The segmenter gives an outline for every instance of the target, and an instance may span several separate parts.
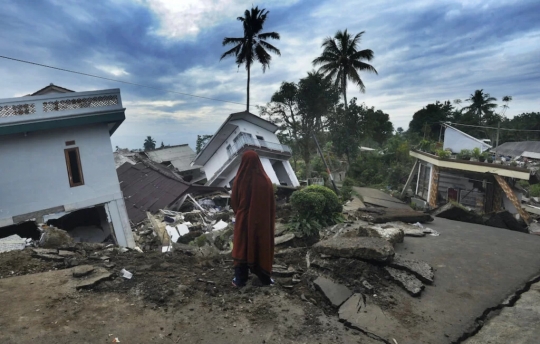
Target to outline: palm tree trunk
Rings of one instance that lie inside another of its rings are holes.
[[[247,68],[247,75],[248,73],[247,82],[247,107],[246,111],[249,112],[250,96],[250,66],[248,63]]]
[[[346,93],[346,79],[344,75],[343,74],[342,83],[342,88],[344,101],[345,109],[345,118],[348,118],[348,107]],[[349,145],[348,146],[347,144],[346,149],[347,160],[349,167],[351,163],[350,160],[350,154]],[[349,141],[349,132],[348,125],[346,125],[346,140]]]

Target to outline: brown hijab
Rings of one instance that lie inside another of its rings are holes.
[[[231,202],[236,217],[232,256],[234,260],[234,265],[247,264],[250,268],[259,270],[267,275],[271,275],[274,252],[275,197],[272,184],[265,172],[257,153],[253,151],[246,151],[243,155],[232,189]]]

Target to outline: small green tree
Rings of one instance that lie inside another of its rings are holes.
[[[321,227],[331,225],[337,222],[340,217],[342,209],[342,205],[337,195],[330,189],[326,187],[318,185],[312,185],[301,190],[294,192],[291,197],[291,204],[295,214],[294,218],[290,226],[290,228],[310,236],[318,236],[318,231]]]
[[[156,142],[151,136],[147,136],[147,137],[144,142],[143,147],[144,145],[144,150],[146,151],[150,150],[154,150],[156,146]]]
[[[196,153],[199,154],[205,146],[213,136],[214,135],[197,135],[196,148]]]

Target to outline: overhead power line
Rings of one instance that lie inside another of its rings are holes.
[[[214,98],[202,96],[170,90],[136,83],[115,79],[99,76],[87,73],[80,72],[62,68],[19,59],[14,58],[0,55],[0,58],[28,64],[62,71],[95,78],[116,82],[145,88],[152,89],[165,92],[173,93],[185,96],[209,100],[246,106],[246,104],[237,102]],[[251,107],[255,105],[250,105]]]
[[[473,125],[462,124],[449,122],[445,122],[443,123],[451,124],[456,126],[460,126],[473,127],[487,129],[496,129],[510,131],[530,132],[540,132],[540,130],[533,130],[521,129],[501,128],[487,126]]]

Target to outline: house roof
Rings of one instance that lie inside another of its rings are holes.
[[[492,146],[483,141],[472,136],[458,129],[447,124],[442,124],[444,125],[446,129],[450,129],[455,131],[485,146],[489,148],[492,148]]]
[[[260,127],[273,133],[277,131],[279,127],[273,123],[251,113],[246,111],[231,114],[222,124],[213,136],[212,138],[195,158],[193,162],[199,165],[203,165],[212,157],[215,152],[227,139],[238,126],[230,122],[237,120],[244,120]]]
[[[510,156],[514,157],[519,156],[523,154],[523,152],[529,152],[540,153],[540,141],[521,141],[517,142],[507,142],[498,146],[495,150],[499,154],[506,156]]]
[[[0,135],[6,135],[86,125],[101,123],[107,124],[111,136],[125,119],[125,110],[122,106],[121,97],[119,89],[104,90],[82,92],[62,91],[23,97],[0,99]]]
[[[180,172],[197,168],[201,168],[198,166],[191,166],[191,162],[194,160],[196,155],[192,148],[187,144],[181,144],[183,145],[170,146],[150,151],[146,151],[145,154],[153,161],[158,163],[169,162]]]
[[[42,95],[53,93],[63,93],[76,92],[68,89],[51,83],[51,84],[29,95],[29,96],[33,96]]]
[[[226,191],[224,188],[195,185],[186,182],[170,173],[151,163],[145,162],[132,165],[126,162],[116,170],[117,172],[129,219],[132,223],[136,224],[142,221],[146,218],[146,211],[154,213],[167,207],[186,194],[204,193],[218,191]]]
[[[438,167],[443,168],[480,173],[485,173],[518,179],[526,180],[530,179],[531,172],[527,169],[499,164],[480,162],[467,161],[463,160],[442,159],[435,155],[424,152],[413,150],[409,151],[409,155],[413,157]]]

